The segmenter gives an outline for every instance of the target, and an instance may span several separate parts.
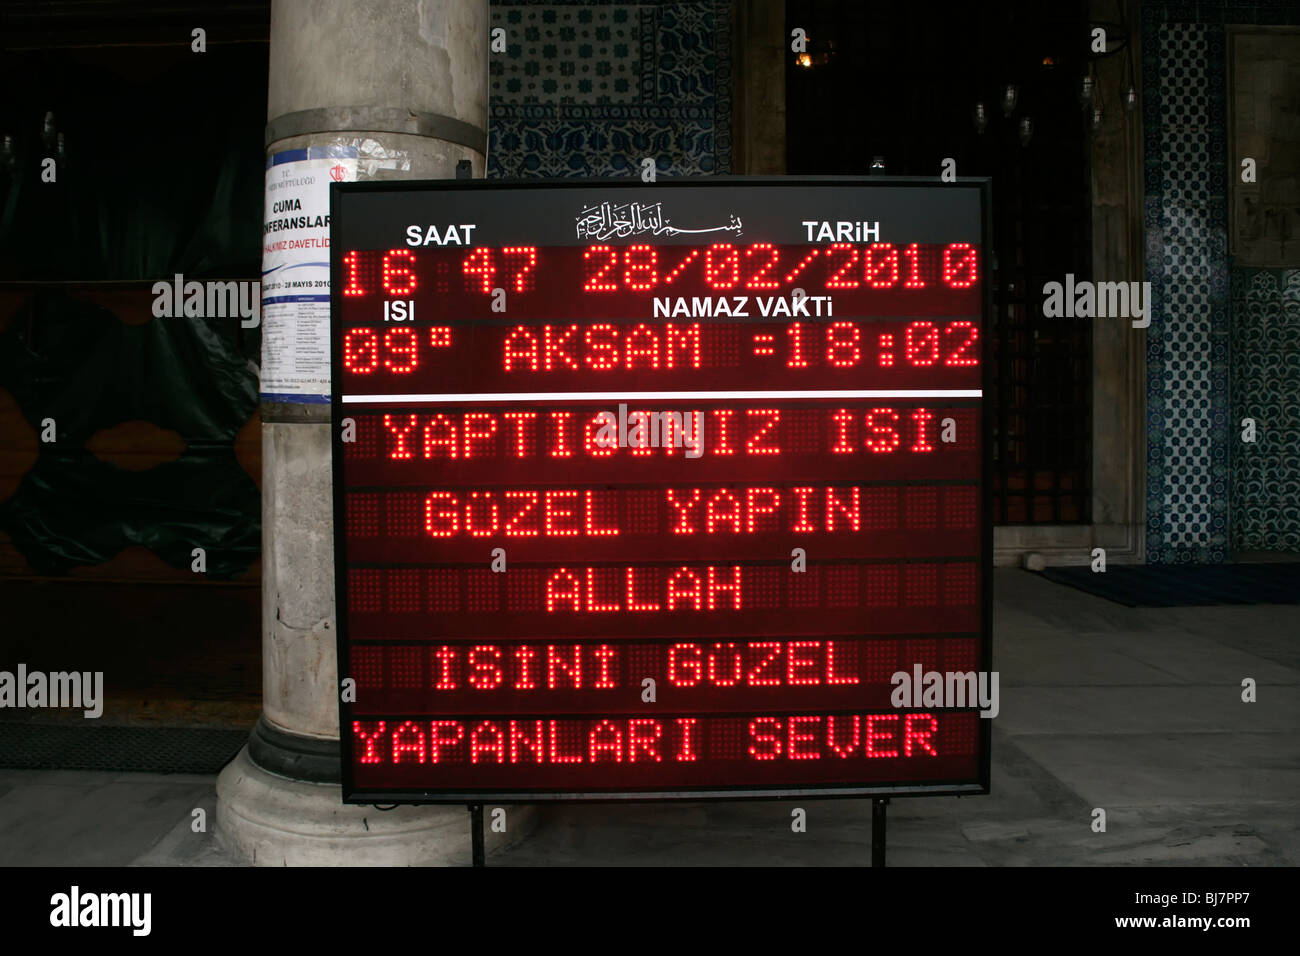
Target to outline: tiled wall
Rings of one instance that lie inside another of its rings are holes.
[[[1232,270],[1227,245],[1228,175],[1226,25],[1239,23],[1280,24],[1300,22],[1300,3],[1164,2],[1149,0],[1142,5],[1146,259],[1146,277],[1152,284],[1154,310],[1147,336],[1147,562],[1221,562],[1231,558],[1233,550],[1300,545],[1300,521],[1292,505],[1289,532],[1277,498],[1259,497],[1262,475],[1291,475],[1283,434],[1269,448],[1259,447],[1250,462],[1243,458],[1239,436],[1240,408],[1257,400],[1248,390],[1269,387],[1251,350],[1254,333],[1242,334],[1253,316],[1283,309],[1285,282],[1258,278],[1259,270]],[[1284,529],[1282,536],[1262,534],[1270,524]]]
[[[1147,562],[1225,561],[1228,547],[1227,283],[1224,34],[1222,24],[1150,22],[1150,7],[1144,35],[1146,271],[1155,303],[1147,338],[1148,479],[1147,484]]]
[[[1232,423],[1238,433],[1243,418],[1254,418],[1257,428],[1256,444],[1232,441],[1231,531],[1234,550],[1300,551],[1300,269],[1239,268],[1233,270],[1232,375]]]
[[[490,26],[507,30],[507,52],[491,55],[491,133],[488,173],[492,177],[639,176],[642,158],[654,158],[659,175],[679,176],[729,173],[731,164],[731,39],[730,0],[645,0],[639,3],[597,2],[593,0],[492,0]]]

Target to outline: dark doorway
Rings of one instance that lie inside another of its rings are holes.
[[[104,674],[102,726],[146,727],[163,724],[237,731],[233,750],[261,704],[259,458],[238,454],[261,445],[256,411],[244,411],[242,440],[226,438],[224,426],[178,424],[176,395],[166,382],[209,381],[211,351],[168,351],[149,363],[121,344],[155,319],[153,282],[180,272],[192,278],[256,278],[260,269],[270,5],[266,0],[233,0],[221,6],[83,2],[6,4],[0,15],[0,595],[7,612],[0,634],[2,667]],[[93,752],[111,735],[65,750],[63,731],[82,722],[81,711],[5,710],[0,726],[9,766],[78,766],[137,770],[175,754],[142,748],[137,762]],[[159,555],[166,528],[196,528],[195,516],[212,508],[212,488],[241,488],[235,519],[244,525],[242,565],[223,577]],[[237,419],[256,371],[214,379],[212,406]],[[209,343],[232,341],[229,354],[255,361],[261,352],[256,335],[231,322],[203,337]],[[60,411],[58,444],[37,442],[39,423],[52,409],[87,408],[84,429]],[[94,403],[75,399],[86,382],[95,383]],[[203,52],[195,49],[193,30],[207,32]],[[53,179],[42,179],[46,159],[56,160]],[[154,487],[170,496],[150,501]]]
[[[939,176],[944,159],[956,160],[956,175],[993,177],[994,332],[988,353],[995,377],[994,521],[1000,524],[1089,522],[1091,458],[1091,329],[1086,321],[1042,318],[1042,288],[1046,282],[1090,274],[1089,112],[1080,107],[1079,88],[1087,69],[1089,30],[1085,2],[1020,0],[960,6],[923,0],[899,6],[866,4],[851,0],[810,0],[787,6],[787,32],[801,27],[809,37],[808,52],[787,68],[787,168],[790,175],[869,174],[873,163],[883,163],[885,175]],[[982,131],[977,128],[976,103],[983,103]],[[1007,86],[1014,84],[1014,102],[1006,100]]]

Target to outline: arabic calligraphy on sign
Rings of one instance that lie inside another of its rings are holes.
[[[743,228],[739,217],[732,215],[726,225],[694,229],[672,226],[662,213],[662,203],[647,203],[635,202],[616,204],[607,201],[584,209],[575,217],[577,237],[601,241],[613,237],[621,238],[649,233],[654,236],[719,232],[735,232],[738,236]]]

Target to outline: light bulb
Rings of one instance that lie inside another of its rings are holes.
[[[1033,134],[1033,123],[1030,117],[1025,117],[1020,120],[1019,127],[1019,138],[1022,146],[1027,146],[1031,139]]]
[[[1009,117],[1015,111],[1018,101],[1018,90],[1015,84],[1008,84],[1004,89],[1002,99],[1002,108],[1005,116]]]

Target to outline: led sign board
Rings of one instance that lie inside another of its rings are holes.
[[[723,179],[651,183],[339,183],[332,194],[334,492],[340,675],[356,681],[356,699],[341,706],[345,799],[360,803],[985,792],[989,733],[975,708],[893,707],[891,674],[988,670],[991,546],[986,474],[986,188],[984,182]]]

